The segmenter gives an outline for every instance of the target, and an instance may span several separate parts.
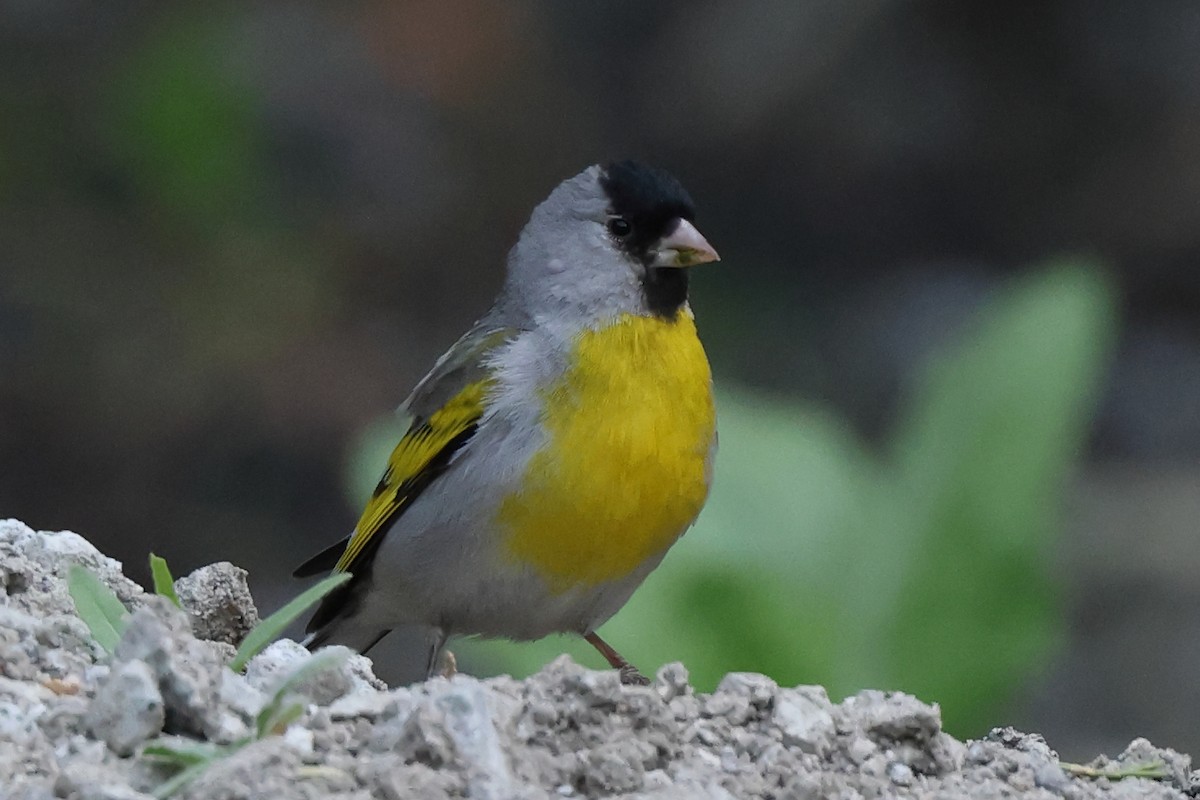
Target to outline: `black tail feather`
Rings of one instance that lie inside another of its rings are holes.
[[[350,538],[349,536],[328,547],[311,557],[295,569],[292,574],[294,578],[303,578],[329,572],[333,569],[345,550]]]

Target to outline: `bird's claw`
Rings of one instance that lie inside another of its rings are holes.
[[[649,686],[651,681],[631,664],[626,664],[618,669],[621,684],[629,686]]]
[[[457,674],[457,663],[456,658],[452,652],[444,649],[441,655],[437,674],[447,679],[452,678]]]

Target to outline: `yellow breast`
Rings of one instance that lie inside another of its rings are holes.
[[[508,532],[508,549],[513,557],[536,568],[557,591],[622,578],[647,559],[667,549],[694,520],[706,499],[710,477],[709,454],[714,444],[715,419],[709,367],[689,310],[680,310],[674,319],[626,315],[603,329],[586,331],[577,338],[568,372],[542,396],[548,445],[530,460],[521,492],[505,499],[498,518]]]

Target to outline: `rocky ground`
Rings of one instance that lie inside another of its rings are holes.
[[[682,665],[666,665],[650,687],[622,687],[613,672],[591,672],[562,657],[528,680],[456,678],[389,690],[373,676],[367,658],[326,652],[327,667],[318,671],[305,649],[287,639],[273,643],[239,674],[228,668],[236,643],[259,621],[240,569],[213,564],[177,582],[184,613],[125,578],[120,567],[76,534],[36,532],[11,519],[0,526],[0,798],[106,800],[260,798],[521,798],[566,797],[717,798],[1094,798],[1183,798],[1200,792],[1188,757],[1137,740],[1115,759],[1098,758],[1089,771],[1062,764],[1040,736],[999,728],[980,741],[959,742],[941,730],[938,708],[901,693],[864,692],[834,704],[820,687],[782,688],[760,674],[730,674],[711,695],[693,692]],[[73,562],[92,570],[134,612],[112,655],[98,645],[68,595],[65,574]]]

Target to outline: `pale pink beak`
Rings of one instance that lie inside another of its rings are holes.
[[[720,260],[717,252],[691,223],[681,218],[676,229],[657,243],[655,258],[650,265],[656,267],[686,267]]]

